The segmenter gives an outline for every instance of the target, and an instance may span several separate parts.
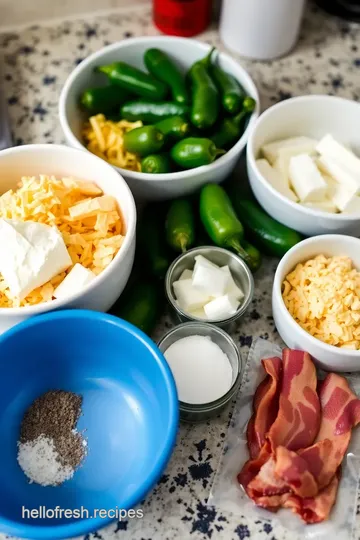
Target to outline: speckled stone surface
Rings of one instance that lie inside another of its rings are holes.
[[[39,142],[65,142],[57,119],[57,105],[60,91],[68,74],[83,58],[107,44],[134,36],[157,34],[151,23],[150,9],[134,8],[104,16],[87,16],[80,20],[32,27],[0,36],[0,49],[5,55],[4,84],[15,141],[19,144]],[[220,538],[228,540],[243,540],[249,538],[259,540],[297,540],[292,533],[284,530],[275,523],[248,520],[244,515],[227,515],[205,505],[221,452],[231,409],[209,423],[195,426],[182,425],[179,431],[177,445],[169,465],[157,486],[143,504],[144,519],[119,522],[86,537],[108,540],[171,540],[179,538],[198,540]],[[263,108],[277,101],[296,95],[311,93],[327,93],[360,100],[360,27],[329,17],[311,6],[307,13],[299,44],[287,58],[271,62],[256,62],[242,59],[241,62],[253,77],[259,89]],[[277,260],[266,260],[256,279],[256,293],[252,305],[233,336],[245,359],[252,340],[256,335],[280,343],[271,315],[271,287]],[[216,30],[211,29],[200,38],[220,47]],[[171,324],[165,317],[153,338],[158,339]],[[360,521],[354,537],[360,538]]]

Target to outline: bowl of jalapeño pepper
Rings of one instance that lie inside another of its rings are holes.
[[[207,182],[220,183],[232,172],[246,144],[249,133],[259,113],[259,98],[257,90],[250,76],[234,59],[199,41],[175,37],[160,36],[129,39],[108,46],[94,53],[78,65],[68,78],[62,91],[59,103],[60,122],[68,144],[73,147],[90,150],[110,162],[125,179],[136,197],[149,200],[169,199],[194,192]]]

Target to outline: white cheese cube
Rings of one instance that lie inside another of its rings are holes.
[[[283,159],[287,157],[290,159],[293,156],[301,154],[312,154],[316,152],[317,141],[308,137],[300,136],[268,143],[261,148],[261,152],[272,166],[281,155]]]
[[[289,149],[280,150],[277,158],[273,165],[274,168],[280,173],[283,180],[288,187],[291,188],[291,185],[289,175],[289,166],[291,157],[305,153],[311,155],[315,155],[315,147],[316,141],[312,141],[312,147],[306,147],[306,149],[310,151],[304,151],[304,150],[304,146],[300,145],[296,147]]]
[[[189,315],[192,317],[205,320],[207,319],[207,317],[203,308],[200,309],[189,311]]]
[[[80,291],[89,283],[93,280],[96,276],[92,271],[86,268],[82,264],[76,263],[69,273],[55,290],[53,294],[55,298],[63,298],[71,296],[76,293]]]
[[[283,178],[280,172],[272,167],[266,159],[260,159],[255,162],[259,171],[270,184],[277,191],[289,199],[295,202],[299,200],[298,199],[294,192],[290,189],[288,185]]]
[[[355,196],[349,204],[348,204],[343,212],[345,214],[360,214],[360,198],[359,196]]]
[[[225,294],[227,294],[237,300],[241,300],[244,296],[244,294],[240,287],[236,284],[232,276],[229,266],[225,266],[220,269],[228,275],[228,285],[225,290]]]
[[[179,280],[192,279],[193,272],[191,270],[187,269],[185,269],[182,273],[179,278]]]
[[[312,158],[306,154],[301,154],[290,159],[289,171],[290,181],[295,192],[298,196],[301,202],[315,202],[324,200],[327,192],[327,184],[318,169]]]
[[[224,295],[228,282],[228,275],[221,271],[219,267],[213,267],[203,263],[202,261],[197,260],[193,272],[192,283],[193,287],[213,297],[216,297]]]
[[[289,171],[289,165],[290,159],[292,156],[288,157],[283,155],[280,155],[273,164],[273,166],[274,170],[278,172],[280,175],[283,182],[290,188]]]
[[[317,165],[321,172],[326,174],[331,177],[337,182],[350,190],[355,190],[357,194],[360,194],[360,175],[359,177],[355,174],[343,166],[340,166],[336,161],[331,158],[323,156],[320,156],[317,160]]]
[[[73,264],[61,234],[56,227],[51,227],[45,224],[29,221],[25,222],[7,219],[0,219],[0,271],[12,295],[20,300],[25,298],[30,292],[38,288]]]
[[[211,298],[211,296],[193,287],[191,278],[184,280],[180,280],[173,283],[173,287],[175,296],[180,306],[184,311],[189,312],[202,308]]]
[[[195,257],[195,265],[197,264],[201,264],[204,266],[206,266],[214,268],[218,268],[220,267],[203,256],[201,255],[199,255]]]
[[[357,193],[357,189],[353,187],[352,189],[348,188],[346,185],[339,183],[332,178],[327,176],[328,190],[329,196],[335,205],[338,210],[342,212],[346,211],[353,203],[356,198]]]
[[[224,295],[215,299],[204,305],[204,310],[206,315],[209,320],[213,321],[226,319],[230,317],[235,314],[239,306],[239,302],[232,297],[228,295]]]
[[[305,207],[330,213],[337,213],[338,209],[331,199],[327,199],[326,200],[317,202],[312,202],[300,203],[301,205]]]
[[[328,134],[319,142],[316,149],[321,155],[329,158],[337,162],[340,167],[344,167],[355,175],[360,177],[360,160],[352,151],[348,149],[337,141],[332,135]]]

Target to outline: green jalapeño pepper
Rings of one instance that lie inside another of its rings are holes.
[[[183,199],[177,199],[171,203],[167,214],[165,228],[167,241],[170,247],[179,252],[184,252],[195,243],[195,221],[192,206],[189,200]]]
[[[206,129],[212,126],[217,120],[219,109],[219,95],[216,87],[209,74],[209,70],[212,54],[214,49],[212,49],[208,55],[203,59],[193,64],[188,73],[188,77],[191,84],[192,96],[191,119],[194,126],[200,129]]]
[[[248,255],[251,259],[251,268],[253,272],[255,272],[260,268],[262,261],[262,257],[260,251],[254,246],[248,242],[244,239],[243,239],[241,244],[244,249]]]
[[[180,116],[175,116],[161,121],[156,123],[155,126],[158,129],[164,134],[166,140],[176,140],[174,141],[180,140],[189,135],[191,130],[190,124],[185,119]]]
[[[234,117],[224,118],[220,124],[216,133],[211,138],[217,147],[227,149],[240,139],[246,127],[246,120],[255,108],[256,104],[254,98],[247,98],[246,107],[239,114]]]
[[[139,248],[144,255],[144,258],[147,263],[146,269],[149,270],[151,275],[160,279],[164,278],[170,263],[167,251],[167,247],[163,238],[165,215],[163,204],[153,204],[144,208],[143,212],[140,216],[138,224],[137,245],[137,249]]]
[[[101,113],[106,114],[113,111],[129,98],[129,92],[115,85],[110,85],[105,87],[89,88],[82,93],[80,100],[82,107],[92,114],[96,114]]]
[[[120,110],[120,117],[131,122],[140,121],[146,124],[153,124],[164,119],[175,116],[189,117],[190,111],[187,105],[174,102],[156,102],[144,101],[138,100],[140,101],[131,101],[123,105]]]
[[[217,149],[214,143],[210,139],[202,138],[189,137],[178,142],[171,150],[171,156],[174,162],[182,168],[185,169],[189,169],[199,167],[203,165],[207,165],[213,162],[217,156],[222,154],[226,151]]]
[[[152,154],[145,157],[141,162],[141,171],[145,173],[159,174],[171,172],[171,161],[167,153],[160,153],[158,154]]]
[[[215,244],[221,247],[234,250],[240,257],[244,259],[252,270],[257,269],[258,265],[257,260],[254,260],[252,256],[247,253],[241,244],[244,238],[244,230],[242,225],[236,215],[229,198],[223,188],[216,184],[207,184],[202,189],[200,195],[200,216],[203,224],[208,234]]]
[[[135,282],[121,297],[112,308],[110,312],[111,313],[129,322],[147,334],[150,335],[155,326],[160,314],[161,296],[160,291],[156,283],[149,281],[140,281]]]
[[[153,126],[144,126],[142,127],[136,128],[129,131],[124,135],[123,142],[125,150],[143,157],[153,153],[156,153],[160,151],[164,143],[164,134]]]
[[[246,233],[249,237],[263,252],[280,257],[281,257],[296,244],[302,240],[302,236],[297,232],[275,220],[265,212],[257,202],[251,193],[248,193],[243,187],[236,177],[227,189],[236,211],[245,227]]]
[[[189,99],[188,92],[186,87],[184,78],[178,68],[164,52],[156,48],[146,50],[144,57],[144,62],[150,74],[170,87],[172,96],[175,102],[180,103],[188,103]]]
[[[154,101],[160,101],[164,99],[167,93],[167,87],[163,82],[156,79],[144,72],[130,65],[123,62],[117,62],[107,65],[98,67],[97,70],[107,75],[111,83],[118,85],[132,93]]]
[[[232,115],[237,114],[242,109],[242,105],[246,94],[236,79],[232,75],[225,72],[217,65],[212,64],[210,72],[217,86],[221,96],[221,102],[224,110]]]

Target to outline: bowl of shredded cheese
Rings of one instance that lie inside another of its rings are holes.
[[[106,312],[119,297],[128,280],[134,259],[135,243],[136,211],[133,197],[124,179],[109,165],[97,157],[89,153],[58,145],[30,145],[3,150],[0,154],[0,333],[32,315],[60,308],[83,308]]]
[[[351,236],[335,235],[321,235],[304,240],[287,252],[280,262],[275,275],[272,298],[273,316],[278,332],[289,348],[307,350],[323,369],[335,371],[360,371],[360,239]]]
[[[129,130],[139,127],[142,123],[108,118],[102,114],[95,114],[89,117],[79,106],[80,95],[88,88],[97,88],[106,85],[106,75],[96,72],[97,67],[115,62],[124,62],[144,71],[143,59],[145,51],[151,48],[158,48],[169,56],[175,62],[184,76],[193,63],[204,57],[209,51],[209,45],[192,39],[170,36],[147,36],[119,41],[107,46],[89,56],[77,66],[69,76],[62,90],[59,102],[59,119],[67,143],[74,148],[86,149],[110,163],[126,180],[136,198],[150,200],[164,200],[182,196],[194,192],[209,181],[220,183],[232,172],[245,146],[252,127],[258,115],[259,107],[259,97],[255,85],[250,76],[240,64],[228,55],[220,53],[218,57],[219,65],[239,82],[247,94],[255,99],[257,105],[242,136],[231,149],[211,164],[191,169],[167,173],[153,174],[141,172],[139,159],[136,155],[125,151],[123,145],[124,134]]]

